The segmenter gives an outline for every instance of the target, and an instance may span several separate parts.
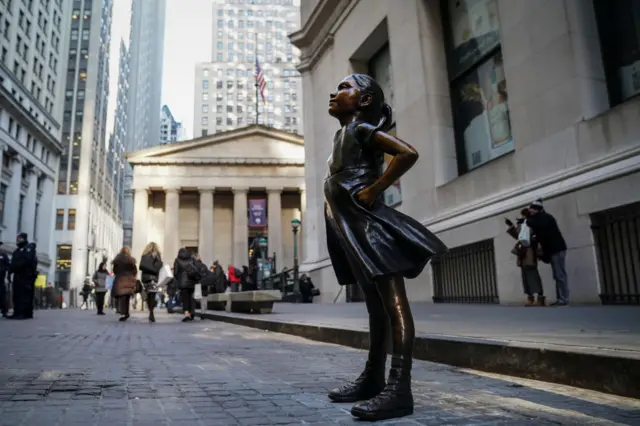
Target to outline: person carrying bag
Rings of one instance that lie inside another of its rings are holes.
[[[139,266],[139,270],[141,271],[141,282],[143,289],[146,294],[146,301],[149,311],[149,322],[155,322],[154,310],[156,303],[156,294],[158,290],[159,275],[163,268],[163,264],[160,251],[156,243],[150,242],[144,249]]]

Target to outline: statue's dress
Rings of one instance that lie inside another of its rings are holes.
[[[373,148],[370,142],[376,127],[365,122],[355,121],[340,129],[334,137],[332,156],[328,159],[329,171],[324,183],[325,215],[328,250],[338,281],[341,285],[351,284],[370,285],[377,276],[401,275],[408,279],[418,277],[433,254],[441,254],[447,251],[445,244],[416,220],[384,204],[380,196],[371,209],[361,205],[355,196],[359,191],[373,184],[380,176],[384,153]]]

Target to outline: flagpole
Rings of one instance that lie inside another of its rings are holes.
[[[256,65],[255,88],[255,124],[258,125],[259,123],[259,85],[257,72],[259,71],[257,66],[258,62],[258,49],[257,45],[258,41],[258,35],[256,31],[255,36],[255,55]]]

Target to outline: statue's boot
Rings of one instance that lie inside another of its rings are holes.
[[[354,417],[364,420],[371,421],[375,421],[401,417],[413,414],[414,408],[414,403],[411,388],[411,358],[394,357],[392,359],[392,364],[387,383],[381,393],[367,401],[361,402],[357,404],[352,408],[351,413]]]

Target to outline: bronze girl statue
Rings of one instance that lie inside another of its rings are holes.
[[[338,281],[342,285],[358,283],[363,291],[369,316],[370,341],[368,359],[363,372],[354,382],[329,392],[328,397],[335,402],[360,402],[351,409],[352,416],[367,420],[380,420],[413,414],[413,401],[410,376],[415,332],[413,319],[405,290],[404,278],[415,278],[420,274],[432,256],[446,252],[447,248],[440,240],[415,220],[384,204],[381,197],[386,190],[415,164],[419,155],[411,145],[386,133],[392,122],[392,110],[385,102],[383,91],[375,80],[364,74],[354,74],[344,79],[330,96],[329,114],[339,120],[342,128],[335,133],[328,175],[324,183],[325,209],[328,249]],[[385,384],[386,343],[389,330],[392,338],[392,362],[388,379]],[[385,153],[394,156],[386,171],[382,173],[383,157]]]

